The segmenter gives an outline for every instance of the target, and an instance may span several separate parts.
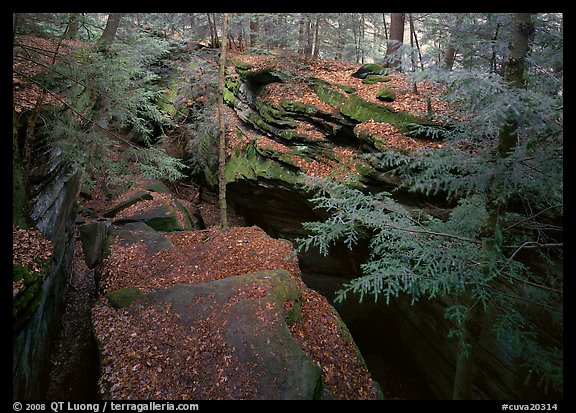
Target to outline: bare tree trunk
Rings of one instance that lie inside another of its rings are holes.
[[[298,52],[299,56],[303,57],[304,55],[305,46],[304,27],[305,21],[304,16],[301,12],[298,26],[299,24],[299,29],[298,33],[299,33],[298,41],[299,47]]]
[[[498,38],[499,30],[501,26],[501,22],[497,22],[496,29],[493,37],[492,38],[492,54],[490,64],[490,73],[496,73],[497,71],[497,61],[496,42]]]
[[[192,30],[194,30],[196,26],[196,21],[195,14],[193,13],[188,13],[189,18],[190,28]]]
[[[317,60],[319,56],[319,49],[320,43],[319,36],[320,18],[321,17],[317,16],[315,22],[315,30],[314,49],[313,56],[312,56],[314,60]]]
[[[216,24],[216,17],[214,13],[207,13],[208,20],[210,31],[211,42],[211,46],[214,48],[218,48],[220,42],[218,36]]]
[[[99,46],[103,46],[105,47],[109,45],[113,42],[123,14],[121,13],[110,13],[108,16],[107,22],[103,33],[97,43]]]
[[[483,316],[483,308],[479,300],[470,304],[466,314],[459,341],[457,360],[452,399],[455,400],[470,400],[472,397],[472,390],[475,362],[475,358],[476,344],[479,340],[481,331],[481,323]]]
[[[533,13],[514,13],[512,17],[512,30],[508,48],[509,54],[505,69],[505,79],[512,87],[522,88],[525,84],[524,75],[526,58],[529,52],[535,31],[534,24],[532,17]],[[517,133],[516,135],[517,123],[511,119],[500,131],[499,137],[498,154],[505,157],[516,145],[517,141]]]
[[[382,13],[383,25],[385,38],[388,39],[388,33],[386,21],[385,14],[386,13]]]
[[[365,36],[365,21],[364,14],[360,12],[360,16],[359,37],[359,41],[358,46],[360,53],[360,61],[363,65],[364,64],[365,58],[363,44]]]
[[[66,39],[75,39],[77,35],[80,25],[79,16],[80,18],[80,13],[71,13],[69,19],[67,27],[63,37]]]
[[[258,42],[259,32],[259,22],[256,17],[251,17],[249,22],[250,34],[249,38],[250,42],[250,46],[251,48],[255,48]]]
[[[340,20],[338,20],[338,28],[337,32],[338,34],[336,48],[335,56],[335,60],[341,60],[342,58],[342,49],[344,46],[343,42],[342,29],[342,24]]]
[[[305,25],[305,29],[306,43],[304,50],[304,56],[305,60],[309,60],[311,58],[312,54],[313,44],[312,25],[312,21],[309,16],[308,19]]]
[[[224,91],[225,73],[228,24],[228,13],[224,13],[222,29],[222,35],[218,82],[219,91],[218,102],[219,137],[219,166],[218,170],[219,180],[219,196],[220,218],[220,227],[225,230],[229,228],[227,213],[226,188],[226,138],[224,116],[224,99],[223,101]]]
[[[397,57],[391,57],[400,47],[401,44],[403,44],[404,33],[405,17],[405,13],[391,13],[391,20],[390,37],[387,49],[386,56],[389,63],[388,65],[389,67],[397,69],[401,67],[401,60]]]
[[[450,39],[449,43],[445,46],[443,53],[443,63],[441,68],[447,71],[451,71],[453,67],[457,53],[457,49],[454,45],[453,39]],[[456,16],[456,20],[454,24],[454,28],[451,32],[451,37],[453,38],[455,33],[457,33],[461,30],[463,18],[463,15],[460,14]]]
[[[13,13],[13,31],[12,44],[14,48],[15,35],[16,35],[19,18],[18,13]]]

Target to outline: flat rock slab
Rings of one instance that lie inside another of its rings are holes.
[[[105,319],[115,318],[117,325],[105,335],[98,334],[105,326],[96,326],[97,337],[106,337],[98,343],[102,353],[117,357],[103,357],[103,376],[101,380],[104,398],[158,399],[315,399],[321,396],[321,371],[304,353],[289,331],[289,324],[297,320],[300,313],[301,292],[286,270],[274,270],[236,276],[199,284],[182,284],[150,293],[136,299],[128,306],[120,310],[107,309],[111,314]],[[123,346],[123,352],[113,351],[115,345]],[[123,357],[132,354],[136,357]]]
[[[146,245],[148,255],[149,254],[153,254],[164,249],[171,249],[175,248],[173,244],[161,234],[149,226],[142,222],[130,222],[123,225],[113,225],[110,227],[109,236],[107,241],[108,247],[114,243],[118,243],[121,245],[127,245],[142,242]]]

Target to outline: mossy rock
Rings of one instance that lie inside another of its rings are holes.
[[[178,83],[177,78],[174,78],[164,90],[164,92],[157,98],[155,103],[159,110],[170,117],[174,117],[178,111],[174,103],[176,99],[177,95]]]
[[[373,120],[377,122],[388,123],[394,124],[395,126],[399,127],[407,123],[418,123],[419,119],[411,114],[404,112],[399,112],[395,111],[391,108],[366,101],[355,94],[352,94],[344,105],[340,108],[340,112],[344,115],[360,123],[369,120]]]
[[[28,266],[13,264],[13,281],[18,281],[23,282],[23,286],[16,297],[14,297],[12,305],[13,309],[13,330],[19,329],[32,315],[38,306],[42,297],[43,287],[44,281],[49,274],[52,268],[52,258],[41,261],[37,261],[41,266],[39,271],[30,271]]]
[[[192,229],[191,221],[186,211],[180,204],[180,207],[173,205],[160,205],[144,211],[139,211],[127,217],[119,219],[114,222],[116,224],[120,224],[132,222],[143,222],[155,230],[167,232]],[[178,209],[185,216],[185,221],[183,225],[179,222],[175,209]]]
[[[238,69],[245,71],[251,70],[253,66],[252,65],[241,61],[235,57],[232,57],[231,59],[231,63]]]
[[[362,83],[367,84],[375,84],[381,82],[388,82],[391,80],[390,77],[377,75],[367,75],[362,81]]]
[[[292,172],[278,163],[271,159],[267,159],[263,158],[256,153],[248,154],[238,151],[234,151],[226,164],[226,182],[229,183],[242,179],[251,180],[257,180],[259,177],[281,181],[291,184],[301,183],[303,178],[299,175]]]
[[[143,222],[129,222],[121,225],[112,225],[110,228],[110,232],[104,247],[103,257],[105,258],[110,255],[110,245],[117,243],[121,245],[128,245],[136,243],[144,243],[147,247],[147,254],[153,254],[165,249],[175,249],[174,245],[157,231],[147,225]]]
[[[324,81],[320,79],[314,79],[314,90],[316,94],[322,102],[326,103],[332,106],[337,106],[345,102],[347,98],[345,95],[335,90],[329,82]]]
[[[225,84],[224,93],[223,97],[225,102],[231,105],[235,105],[240,86],[240,83],[239,79],[230,76],[225,79]]]
[[[256,373],[249,382],[239,380],[237,385],[242,386],[249,384],[252,393],[250,397],[256,399],[316,399],[320,397],[322,371],[304,352],[289,330],[290,324],[296,322],[300,316],[301,290],[286,270],[272,270],[228,277],[223,279],[197,284],[181,284],[147,294],[140,309],[133,308],[145,316],[146,305],[161,306],[168,306],[179,315],[177,322],[189,331],[195,331],[190,327],[195,325],[196,320],[209,318],[215,320],[214,325],[226,346],[234,349],[234,356],[242,366],[254,366]],[[244,294],[251,291],[258,291],[258,294]]]
[[[160,180],[156,179],[152,179],[148,181],[143,185],[144,190],[145,189],[151,192],[155,192],[163,194],[169,194],[172,192],[171,191],[165,183]]]
[[[138,299],[144,296],[145,294],[137,288],[131,286],[116,290],[107,294],[106,297],[110,306],[114,308],[123,308],[128,306]]]
[[[377,99],[383,101],[387,102],[391,102],[396,100],[396,95],[392,92],[390,87],[382,87],[378,92],[376,96]]]
[[[113,217],[121,211],[143,200],[152,200],[153,198],[151,194],[147,190],[143,190],[138,192],[134,195],[128,199],[117,204],[109,210],[102,215],[105,217]]]
[[[262,99],[255,99],[255,107],[258,112],[267,123],[275,126],[280,127],[296,128],[296,124],[293,120],[289,118],[289,113],[283,108],[269,103]]]
[[[255,84],[261,85],[265,85],[271,83],[282,83],[287,81],[293,77],[290,73],[285,72],[277,70],[273,68],[265,68],[254,72],[252,71],[244,72],[240,73],[240,76],[243,81]]]
[[[388,69],[378,64],[365,64],[356,71],[352,76],[357,78],[364,79],[369,75],[384,75],[388,74]]]

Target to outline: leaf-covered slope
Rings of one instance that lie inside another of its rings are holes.
[[[108,258],[104,261],[100,282],[101,296],[93,310],[93,321],[102,356],[101,392],[107,398],[281,398],[295,390],[280,386],[277,390],[263,388],[258,374],[274,378],[272,367],[252,365],[272,357],[286,345],[303,352],[317,370],[331,396],[341,399],[376,398],[375,388],[364,362],[346,328],[326,300],[318,294],[306,288],[301,279],[296,256],[290,243],[272,239],[257,227],[233,228],[226,232],[215,229],[207,231],[182,231],[171,233],[157,233],[146,225],[138,224],[139,228],[113,229]],[[199,286],[191,294],[206,302],[196,321],[182,324],[181,318],[191,316],[182,307],[176,312],[169,306],[162,305],[122,307],[144,293],[162,295],[179,285]],[[284,282],[296,295],[289,295],[276,306],[269,298],[251,302],[252,310],[241,312],[244,322],[234,321],[235,305],[240,300],[278,294],[249,275],[234,290],[227,287],[240,274],[285,269],[287,278]],[[283,307],[287,326],[282,328],[285,343],[259,348],[270,320]],[[254,331],[238,342],[249,318],[251,324],[264,330],[259,337]],[[129,288],[142,291],[120,305],[117,295]],[[158,235],[167,240],[162,249],[151,252],[145,243],[158,244]],[[298,397],[319,397],[312,388],[312,393],[298,393]],[[220,286],[211,292],[203,292],[209,285]],[[259,356],[249,355],[250,351],[263,352]],[[222,319],[226,307],[232,312]],[[126,230],[136,232],[134,237],[127,234]],[[221,279],[221,284],[211,284]],[[249,363],[246,357],[255,359]]]
[[[363,176],[371,173],[372,168],[361,155],[368,152],[443,147],[442,141],[415,136],[415,125],[436,125],[432,118],[438,116],[449,117],[448,105],[440,98],[441,88],[428,82],[419,82],[417,95],[409,76],[401,73],[391,73],[386,76],[368,76],[365,80],[352,76],[360,65],[333,61],[307,62],[295,59],[256,55],[236,55],[231,60],[232,64],[227,70],[225,100],[234,111],[226,111],[229,122],[227,127],[228,151],[230,157],[228,182],[239,179],[278,178],[291,184],[304,182],[304,175],[361,181]]]

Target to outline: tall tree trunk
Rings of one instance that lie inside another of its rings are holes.
[[[388,38],[388,33],[387,26],[386,22],[385,13],[382,13],[383,26],[384,30],[384,35],[387,40]]]
[[[249,41],[250,39],[250,46],[251,48],[255,48],[257,46],[259,34],[259,24],[258,17],[251,16],[249,24],[250,32]]]
[[[211,46],[214,48],[218,48],[220,45],[220,41],[218,37],[218,34],[216,24],[216,18],[215,13],[207,13],[208,21],[210,30],[211,42]]]
[[[460,32],[461,30],[464,15],[458,14],[455,21],[453,30],[451,30],[450,38],[448,42],[443,51],[443,60],[441,68],[446,71],[452,71],[457,52],[457,48],[455,47],[453,39],[455,34]]]
[[[219,196],[220,218],[220,226],[224,231],[229,227],[227,215],[226,186],[226,138],[224,116],[224,89],[225,77],[226,55],[228,24],[228,13],[224,13],[223,19],[221,48],[219,69],[218,84],[219,89],[218,104],[219,136],[219,166],[218,170],[219,182]]]
[[[401,69],[401,59],[396,56],[393,57],[394,53],[399,49],[401,44],[403,44],[404,33],[405,17],[405,13],[391,13],[390,37],[386,53],[389,68]]]
[[[497,23],[494,35],[492,38],[492,54],[490,62],[490,73],[497,73],[497,57],[496,46],[496,42],[498,38],[499,30],[501,26],[501,22],[497,22]]]
[[[188,13],[189,21],[190,25],[190,29],[193,30],[195,29],[196,25],[196,18],[194,13]]]
[[[298,52],[299,56],[304,57],[305,43],[304,29],[305,23],[305,19],[303,14],[301,12],[298,25],[299,29],[298,30],[299,35],[298,39],[298,43],[299,47]]]
[[[472,397],[472,388],[475,365],[476,349],[476,344],[479,340],[481,331],[481,324],[483,317],[483,310],[482,305],[479,301],[475,302],[471,302],[470,297],[468,297],[468,303],[469,307],[466,313],[459,339],[457,360],[452,399],[455,400],[470,400]]]
[[[97,43],[99,46],[103,46],[105,47],[109,45],[113,42],[123,14],[121,13],[110,13],[108,16],[107,22],[103,33]]]
[[[66,39],[75,39],[77,35],[80,25],[79,16],[80,18],[80,13],[71,13],[69,19],[67,27],[63,37]]]
[[[342,50],[344,46],[344,42],[342,32],[342,24],[339,18],[338,22],[337,37],[336,49],[335,56],[335,60],[341,60],[342,58]]]
[[[312,21],[309,16],[308,19],[305,25],[305,29],[306,43],[304,51],[304,56],[305,60],[309,60],[312,57],[313,41],[312,27],[313,25]]]
[[[512,17],[512,30],[508,48],[509,52],[509,56],[505,68],[504,75],[505,79],[511,86],[519,88],[524,87],[524,81],[525,61],[530,49],[535,30],[532,18],[533,13],[514,13]],[[500,131],[499,137],[498,154],[505,157],[516,145],[517,141],[517,135],[516,131],[518,124],[511,116],[510,119]]]
[[[18,13],[13,13],[13,31],[12,44],[14,48],[15,35],[16,35],[19,18]]]
[[[319,56],[320,40],[319,34],[320,20],[320,16],[317,16],[315,20],[315,34],[313,58],[315,60],[317,60]]]

